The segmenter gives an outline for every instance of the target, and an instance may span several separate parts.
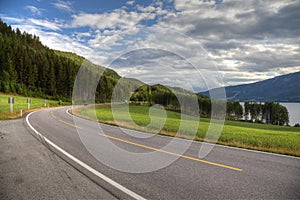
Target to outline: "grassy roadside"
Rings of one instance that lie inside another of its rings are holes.
[[[201,141],[203,141],[207,132],[210,123],[210,119],[204,118],[199,119],[191,116],[184,116],[185,119],[181,120],[181,114],[173,111],[166,111],[167,118],[164,124],[162,122],[164,121],[163,112],[159,109],[150,109],[151,119],[149,116],[149,107],[132,105],[129,106],[130,116],[126,115],[126,107],[122,106],[119,107],[114,110],[115,115],[113,116],[110,105],[96,106],[96,118],[93,118],[94,110],[89,107],[83,107],[73,110],[74,114],[88,119],[129,128],[132,129],[150,132],[165,135],[174,136]],[[300,129],[295,127],[283,127],[271,125],[250,123],[235,121],[225,121],[218,143],[223,145],[239,147],[289,155],[300,156]],[[195,138],[192,134],[193,128],[199,124]],[[183,128],[179,129],[180,123]],[[129,119],[133,119],[134,123]]]
[[[4,94],[0,94],[0,120],[4,120],[15,119],[20,117],[20,109],[22,108],[23,115],[26,113],[36,110],[44,108],[44,99],[30,97],[31,102],[30,109],[28,109],[27,104],[27,98],[29,98],[29,97],[19,96]],[[47,104],[46,107],[54,107],[59,106],[59,101],[49,100],[47,100]],[[15,102],[13,106],[13,111],[11,114],[10,110],[10,106],[8,103],[8,98],[10,97],[14,97]],[[63,105],[66,104],[63,101]]]

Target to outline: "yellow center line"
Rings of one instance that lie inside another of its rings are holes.
[[[71,123],[66,122],[66,121],[61,120],[57,120],[60,122],[73,127],[81,129],[81,128]],[[53,111],[50,111],[50,114],[52,118],[57,119],[57,118],[53,113]]]
[[[136,146],[143,148],[152,150],[171,155],[176,156],[187,159],[203,163],[220,167],[237,171],[244,171],[240,168],[238,168],[222,164],[204,160],[202,159],[197,158],[179,154],[172,152],[167,151],[153,147],[133,142],[119,138],[115,137],[105,134],[101,134],[99,133],[100,136],[102,136],[118,141]],[[60,122],[73,127],[79,128],[81,128],[73,124],[66,122],[62,120],[57,120]],[[52,110],[50,113],[53,118],[56,119],[56,117],[53,113]]]
[[[233,170],[238,171],[244,171],[240,168],[238,168],[226,165],[213,162],[200,159],[188,156],[175,153],[167,151],[160,149],[159,149],[149,146],[144,145],[137,143],[122,139],[105,134],[100,134],[99,132],[99,135],[115,140],[129,144],[140,147],[147,149],[148,149],[164,153],[171,155],[177,156],[183,158],[195,161],[212,165],[216,166]]]
[[[58,120],[58,121],[70,126],[81,129],[81,128],[71,123],[66,122],[62,120]]]
[[[53,111],[50,111],[50,114],[52,118],[56,119],[56,117],[53,113]]]

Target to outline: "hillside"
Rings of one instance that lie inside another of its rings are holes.
[[[276,77],[262,81],[256,82],[255,83],[232,86],[225,87],[226,92],[227,100],[234,101],[252,101],[263,102],[267,101],[282,102],[300,102],[300,72],[295,72],[297,73],[293,73]],[[199,92],[204,95],[209,96],[209,92],[208,91],[204,92]]]
[[[36,97],[43,97],[53,99],[59,99],[70,102],[72,94],[74,82],[78,71],[84,61],[88,63],[88,65],[97,69],[97,72],[103,73],[99,82],[95,96],[97,101],[110,101],[114,86],[121,77],[114,70],[99,66],[92,63],[84,58],[73,53],[53,50],[43,45],[40,41],[38,36],[32,35],[25,32],[23,33],[18,29],[14,30],[0,19],[0,92],[7,93],[17,94]],[[138,84],[144,84],[136,79],[124,79],[126,83],[126,87],[132,88],[136,88]],[[98,76],[91,70],[87,72],[90,76]]]

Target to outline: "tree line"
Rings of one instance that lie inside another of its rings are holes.
[[[201,95],[190,92],[181,88],[172,88],[158,84],[154,85],[144,85],[136,89],[131,96],[130,101],[133,103],[150,105],[157,104],[163,105],[167,109],[191,115],[200,115],[195,111],[199,110],[201,115],[205,117],[209,117],[211,113],[211,102],[209,98]],[[199,109],[196,109],[196,105],[199,108]]]
[[[278,103],[270,102],[260,103],[252,102],[244,102],[244,110],[240,102],[231,102],[229,101],[225,103],[224,101],[210,99],[202,95],[192,93],[188,91],[181,90],[181,91],[161,85],[144,85],[138,88],[131,96],[130,100],[134,103],[150,105],[157,104],[163,105],[167,109],[175,111],[199,116],[204,117],[210,117],[214,114],[216,118],[218,114],[221,115],[225,113],[224,109],[226,106],[226,119],[231,120],[244,120],[249,122],[264,123],[278,125],[288,125],[289,121],[289,114],[287,108],[283,106]],[[199,108],[199,113],[194,113],[196,109],[194,104],[195,100],[198,104]],[[212,109],[211,108],[214,103],[216,113],[212,113]]]
[[[276,125],[288,125],[289,123],[289,115],[288,111],[286,107],[279,104],[280,103],[268,102],[263,103],[249,102],[245,102],[244,105],[245,111],[244,116],[246,121],[259,122]]]

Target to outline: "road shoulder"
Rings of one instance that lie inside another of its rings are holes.
[[[29,133],[23,123],[23,119],[16,120],[0,121],[0,199],[84,199],[113,199],[114,197],[108,192],[96,184],[76,170],[48,149]]]

